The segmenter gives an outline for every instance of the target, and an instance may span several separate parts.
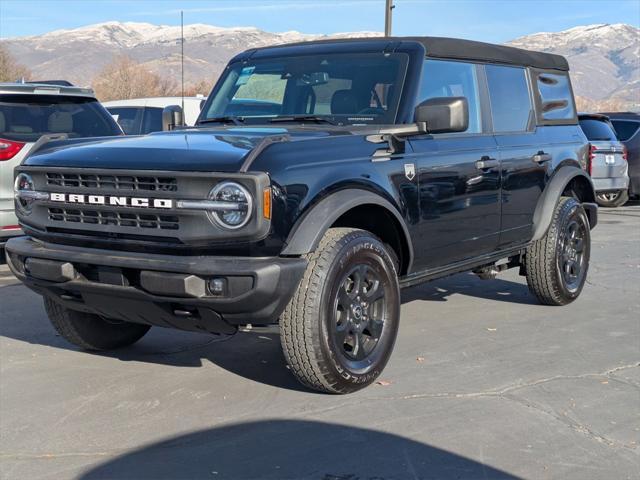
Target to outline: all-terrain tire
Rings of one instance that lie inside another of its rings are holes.
[[[308,265],[302,280],[280,319],[281,342],[288,365],[299,381],[311,389],[329,393],[346,394],[360,389],[370,384],[380,375],[391,354],[397,334],[400,312],[399,286],[394,261],[380,240],[367,231],[349,228],[332,228],[327,231],[315,252],[307,255]],[[345,302],[352,302],[350,308],[344,308]]]
[[[551,224],[545,236],[529,245],[525,254],[525,268],[527,282],[530,290],[543,305],[565,305],[575,300],[582,290],[587,276],[590,254],[590,232],[588,219],[583,207],[579,201],[570,197],[561,197],[555,208]]]
[[[605,193],[596,194],[596,201],[600,206],[608,208],[614,208],[622,206],[629,200],[628,190],[619,190],[621,191]]]
[[[45,308],[49,318],[56,331],[69,342],[83,349],[98,351],[115,349],[133,344],[145,335],[151,326],[113,320],[106,320],[99,316],[91,314],[68,309],[48,298],[44,298]]]

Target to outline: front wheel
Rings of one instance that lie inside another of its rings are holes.
[[[310,388],[324,392],[341,394],[353,392],[370,384],[380,375],[390,356],[397,336],[400,311],[399,285],[393,260],[381,242],[367,231],[346,228],[332,228],[323,237],[316,251],[308,255],[308,265],[303,279],[280,320],[281,340],[286,359],[292,371],[299,381]]]
[[[45,309],[52,324],[58,333],[69,342],[86,350],[109,350],[131,345],[144,336],[151,326],[115,320],[105,319],[97,315],[71,310],[45,297]]]
[[[627,190],[620,190],[618,191],[599,193],[596,194],[596,200],[599,205],[603,207],[613,208],[622,206],[627,202],[629,198]]]
[[[525,255],[525,263],[526,277],[529,288],[542,304],[551,305],[566,305],[578,297],[585,283],[589,266],[590,252],[590,226],[584,209],[578,200],[568,197],[562,197],[555,208],[551,224],[545,236],[531,244],[527,249]]]

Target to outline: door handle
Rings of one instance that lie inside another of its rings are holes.
[[[476,161],[475,164],[477,169],[482,170],[491,168],[498,167],[500,164],[499,160],[492,158],[488,156],[483,156],[480,160]]]
[[[552,159],[551,155],[546,153],[540,150],[537,154],[532,157],[533,161],[537,163],[541,163],[549,161]]]

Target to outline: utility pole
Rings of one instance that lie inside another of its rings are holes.
[[[392,30],[392,14],[395,7],[392,0],[386,0],[385,15],[385,36],[391,36]]]
[[[183,122],[184,120],[184,98],[185,94],[184,85],[184,20],[183,11],[181,11],[181,95],[182,97],[181,104],[183,115]]]

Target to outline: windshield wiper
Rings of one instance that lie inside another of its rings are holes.
[[[334,122],[325,117],[312,115],[293,115],[289,116],[280,116],[270,119],[270,123],[299,122],[306,122],[327,123],[332,125],[336,125]]]
[[[208,118],[198,121],[198,125],[209,123],[232,123],[236,125],[241,125],[246,120],[242,117],[230,116],[222,116],[220,117]]]

